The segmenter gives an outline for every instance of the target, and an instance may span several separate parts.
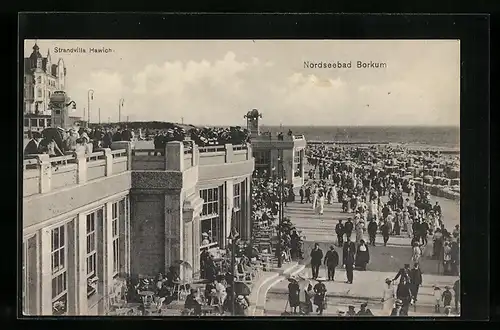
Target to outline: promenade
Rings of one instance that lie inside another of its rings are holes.
[[[391,236],[388,245],[384,247],[380,233],[377,237],[375,247],[369,246],[370,262],[367,267],[367,271],[354,271],[353,285],[344,283],[346,279],[345,270],[340,266],[336,269],[335,282],[325,282],[328,291],[329,305],[328,309],[324,315],[336,315],[338,309],[346,311],[348,305],[354,305],[358,310],[361,303],[367,302],[375,315],[381,315],[382,306],[381,301],[384,282],[385,278],[393,278],[401,267],[406,263],[411,263],[411,254],[410,239],[407,235]],[[305,237],[304,248],[304,255],[305,259],[300,262],[307,267],[299,274],[305,278],[311,278],[310,253],[314,243],[318,243],[325,254],[330,245],[335,245],[337,241],[334,228],[340,219],[344,220],[354,215],[341,212],[341,205],[335,202],[331,205],[326,204],[323,216],[315,214],[312,208],[312,204],[301,204],[300,199],[291,203],[285,208],[285,213],[302,233]],[[421,261],[421,268],[423,275],[423,284],[419,292],[419,300],[417,306],[410,311],[411,315],[418,316],[434,316],[433,284],[439,286],[444,290],[445,285],[452,287],[458,277],[440,275],[442,271],[442,266],[438,261],[429,259],[431,244],[429,244]],[[284,280],[276,284],[268,291],[265,311],[265,315],[272,316],[280,315],[284,310],[288,294],[288,281]],[[431,195],[431,200],[433,204],[437,201],[441,204],[445,226],[450,230],[460,221],[460,210],[458,202],[437,197]],[[320,269],[320,278],[326,278],[326,269],[323,265]],[[342,258],[342,251],[340,247],[334,247]],[[365,232],[365,240],[369,239]]]

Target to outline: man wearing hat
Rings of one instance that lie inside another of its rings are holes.
[[[373,314],[370,309],[367,309],[367,303],[362,303],[360,307],[360,309],[357,313],[357,316],[373,316]]]
[[[39,154],[39,146],[40,142],[42,139],[42,135],[38,132],[33,132],[32,135],[32,139],[29,141],[24,150],[24,154],[27,155]]]
[[[397,274],[392,281],[394,282],[395,281],[399,278],[401,277],[400,282],[405,278],[407,282],[410,282],[410,265],[408,264],[404,264],[404,268],[401,268],[398,272]]]
[[[327,272],[329,282],[330,281],[334,281],[335,273],[335,269],[338,265],[339,261],[339,256],[333,245],[331,247],[330,245],[330,250],[328,251],[327,252],[324,259],[324,263],[327,267]]]
[[[346,316],[354,316],[356,315],[355,306],[351,305],[348,306],[348,312],[347,310]]]

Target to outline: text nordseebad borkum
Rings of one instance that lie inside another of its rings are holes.
[[[371,61],[367,62],[361,61],[352,61],[344,62],[338,61],[324,62],[320,62],[304,61],[304,68],[307,69],[349,69],[353,68],[360,69],[380,69],[387,68],[387,63],[383,62],[375,62]]]

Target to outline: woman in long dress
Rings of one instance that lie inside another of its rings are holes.
[[[319,215],[323,215],[324,211],[325,197],[323,191],[320,191],[318,197],[319,195],[318,204],[318,211]]]
[[[332,188],[332,200],[334,201],[338,201],[338,194],[336,184],[334,184]]]
[[[318,198],[318,188],[314,188],[313,199],[312,206],[313,210],[315,210],[317,206]]]
[[[382,315],[390,316],[393,308],[394,306],[396,293],[395,292],[395,287],[392,282],[390,278],[387,278],[385,281],[382,300],[383,306]]]

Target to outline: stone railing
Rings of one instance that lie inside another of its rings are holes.
[[[130,142],[114,142],[110,149],[104,149],[88,154],[82,153],[75,153],[59,157],[50,157],[44,154],[25,159],[23,163],[23,197],[49,192],[74,185],[77,185],[109,176],[132,170],[139,171],[168,171],[183,172],[195,166],[214,165],[244,162],[253,159],[251,145],[234,145],[228,144],[223,146],[209,147],[198,147],[192,140],[182,142],[169,142],[164,150],[146,149],[132,149]]]
[[[240,162],[252,159],[252,154],[250,145],[234,145],[228,144],[220,146],[199,147],[191,141],[186,141],[182,142],[168,142],[165,149],[136,149],[132,150],[132,170],[152,170],[175,171],[182,171],[198,165],[214,165]]]
[[[50,157],[45,154],[36,155],[23,161],[23,197],[26,197],[42,193],[46,193],[54,190],[84,183],[127,171],[131,169],[130,158],[131,149],[129,144],[124,141],[123,146],[115,142],[111,149],[104,149],[88,154],[80,152],[58,157]],[[116,147],[126,147],[124,149]]]

